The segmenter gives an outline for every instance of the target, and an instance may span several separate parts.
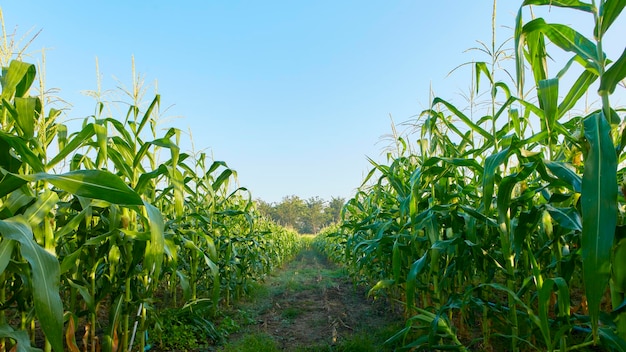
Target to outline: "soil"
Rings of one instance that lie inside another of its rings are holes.
[[[382,299],[375,300],[367,297],[367,292],[365,288],[355,286],[344,270],[337,265],[328,261],[323,255],[313,250],[304,250],[290,263],[267,280],[264,286],[268,289],[265,295],[259,294],[252,300],[241,304],[240,309],[253,313],[252,323],[228,339],[230,343],[245,337],[247,334],[264,333],[271,336],[281,350],[290,351],[314,348],[328,348],[351,339],[357,335],[367,335],[391,327],[396,327],[403,322],[402,317],[391,309],[389,304]],[[389,328],[391,335],[398,330]]]

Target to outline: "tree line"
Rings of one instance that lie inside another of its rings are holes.
[[[314,234],[323,228],[331,224],[339,222],[341,218],[341,211],[345,203],[345,199],[340,197],[331,197],[331,201],[327,201],[319,197],[312,197],[306,200],[294,195],[286,196],[278,203],[272,203],[266,202],[260,199],[256,200],[258,209],[261,214],[273,220],[277,223],[285,227],[294,229],[301,234]]]

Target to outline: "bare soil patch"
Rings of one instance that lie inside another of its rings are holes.
[[[388,304],[381,299],[375,300],[368,298],[365,288],[357,287],[340,267],[330,262],[321,254],[313,250],[305,250],[283,269],[278,272],[266,282],[267,293],[258,295],[248,302],[243,302],[239,308],[252,313],[251,323],[228,339],[232,343],[250,334],[263,333],[271,336],[280,350],[291,351],[335,350],[332,346],[339,346],[356,338],[369,338],[372,343],[381,343],[393,334],[402,322],[402,317],[391,311]],[[380,345],[375,351],[384,350]],[[376,334],[389,335],[376,337]]]

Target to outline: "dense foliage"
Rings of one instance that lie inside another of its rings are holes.
[[[220,335],[213,324],[219,307],[244,293],[249,285],[294,255],[302,245],[298,234],[260,216],[247,189],[236,186],[236,174],[225,162],[209,160],[204,153],[192,155],[179,151],[181,132],[174,127],[158,134],[159,94],[145,106],[140,99],[142,89],[136,76],[125,116],[112,116],[106,102],[98,101],[95,115],[85,117],[81,130],[73,131],[58,121],[61,111],[46,107],[46,95],[31,96],[31,87],[38,77],[34,65],[13,59],[2,67],[0,120],[0,350],[34,351],[30,344],[57,351],[79,351],[76,335],[83,336],[81,344],[85,350],[128,351],[131,347],[144,351],[149,328],[153,339],[173,343],[177,333],[192,346],[198,337],[219,339]]]
[[[489,61],[472,63],[472,87],[466,107],[461,108],[440,97],[433,98],[432,106],[421,114],[414,126],[417,136],[398,137],[397,153],[390,155],[388,164],[376,164],[360,189],[345,205],[342,226],[322,232],[315,243],[338,261],[345,263],[355,279],[371,286],[371,294],[387,294],[406,311],[406,326],[391,340],[404,341],[406,349],[505,350],[572,350],[598,345],[614,350],[626,350],[625,269],[624,195],[617,188],[623,183],[626,134],[624,110],[610,105],[611,94],[625,90],[626,50],[617,58],[607,58],[602,49],[603,37],[626,5],[624,1],[606,0],[591,4],[579,1],[525,0],[516,18],[513,53],[516,76],[500,70],[503,58],[510,57],[504,45],[482,44],[481,51],[489,55]],[[530,6],[537,10],[551,6],[587,13],[594,37],[588,38],[571,27],[528,16]],[[588,95],[600,94],[600,107],[582,106]],[[484,91],[488,101],[476,100]],[[416,146],[407,141],[415,137]]]
[[[341,211],[346,199],[339,197],[333,197],[328,202],[318,197],[312,197],[306,200],[301,199],[297,196],[293,195],[284,197],[279,203],[268,203],[261,200],[257,200],[258,208],[261,214],[286,227],[294,229],[302,234],[314,234],[319,232],[323,228],[340,221]]]

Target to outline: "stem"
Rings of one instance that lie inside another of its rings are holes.
[[[6,290],[5,286],[6,280],[6,276],[3,271],[0,275],[0,281],[1,285],[0,290],[0,302],[6,302]],[[7,320],[4,309],[0,312],[0,326],[3,326],[7,324]],[[0,338],[0,352],[5,352],[6,350],[6,340],[3,336],[3,338]]]
[[[129,344],[129,321],[130,317],[128,311],[130,305],[131,297],[130,291],[131,293],[131,278],[127,277],[125,281],[125,292],[124,301],[125,311],[122,318],[123,322],[122,341],[122,351],[127,351]]]
[[[492,31],[491,66],[492,89],[491,100],[492,126],[493,141],[495,150],[496,152],[498,149],[498,142],[496,134],[497,130],[496,125],[496,114],[495,97],[495,93],[493,89],[493,82],[495,79],[495,67],[497,59],[496,50],[496,18],[497,0],[494,0],[492,8],[492,24],[491,22]]]
[[[197,251],[192,249],[191,252],[190,278],[191,292],[191,299],[196,301],[197,295],[197,282],[196,277],[197,279],[198,261],[198,255]],[[195,233],[192,236],[192,241],[194,244],[198,244],[198,239]]]

